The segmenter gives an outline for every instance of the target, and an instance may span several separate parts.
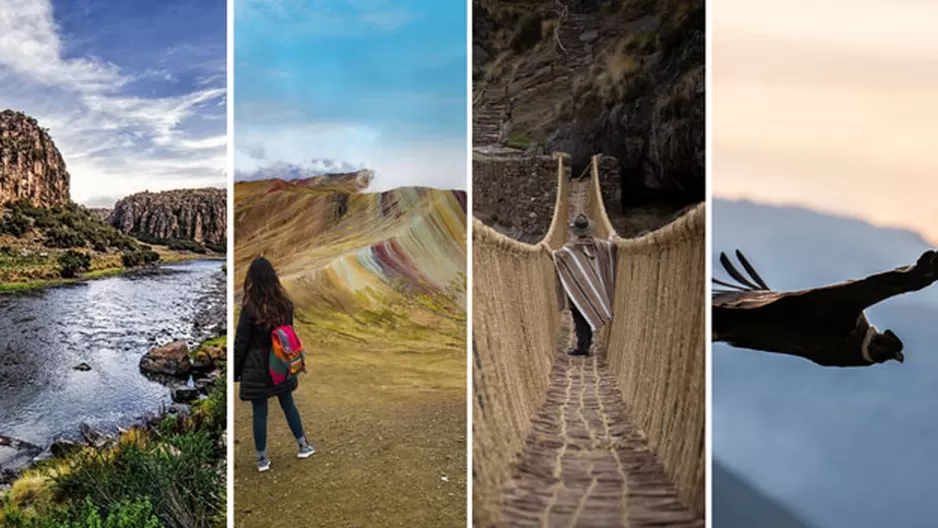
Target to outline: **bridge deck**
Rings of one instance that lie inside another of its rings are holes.
[[[629,416],[613,377],[601,358],[602,352],[595,347],[591,357],[570,357],[561,349],[551,372],[546,402],[532,420],[532,427],[519,462],[513,468],[512,477],[504,489],[502,520],[511,527],[647,527],[652,526],[701,527],[705,524],[679,500],[675,489],[656,456],[651,452],[643,435]]]

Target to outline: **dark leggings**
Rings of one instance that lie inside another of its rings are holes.
[[[266,452],[267,435],[268,399],[261,399],[251,400],[253,411],[253,432],[256,451],[260,453]],[[278,396],[278,400],[286,418],[288,424],[294,436],[298,441],[304,437],[302,422],[291,392],[286,392]]]
[[[582,352],[589,352],[592,336],[592,331],[590,326],[585,318],[576,307],[574,303],[570,302],[571,313],[575,324],[575,329],[577,340],[576,350]]]

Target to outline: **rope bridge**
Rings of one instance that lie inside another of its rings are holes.
[[[635,239],[620,239],[610,225],[601,196],[597,157],[593,158],[589,179],[570,181],[568,156],[556,153],[558,188],[552,223],[542,242],[556,250],[568,240],[568,219],[583,211],[593,219],[595,236],[612,238],[618,248],[613,321],[595,336],[590,357],[567,357],[573,339],[571,315],[558,309],[563,293],[546,247],[514,241],[473,219],[473,330],[474,336],[473,493],[475,526],[703,526],[705,447],[705,210],[702,204],[660,230]]]

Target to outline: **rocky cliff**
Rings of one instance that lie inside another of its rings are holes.
[[[36,119],[12,110],[0,111],[0,205],[25,198],[38,208],[66,204],[70,200],[69,187],[70,178],[63,159],[46,129],[40,127]]]
[[[108,208],[88,208],[88,211],[96,218],[106,223],[112,211],[112,210]]]
[[[705,184],[705,19],[704,0],[538,0],[521,2],[508,0],[475,0],[473,24],[474,64],[474,145],[498,143],[535,153],[569,152],[575,177],[588,165],[590,155],[601,153],[617,158],[621,167],[621,184],[624,200],[648,194],[677,195],[688,201],[704,200]]]
[[[176,240],[194,241],[221,252],[226,245],[227,215],[226,211],[227,195],[225,188],[204,188],[167,191],[155,193],[149,192],[137,193],[124,198],[116,203],[108,218],[110,224],[125,233],[130,234],[144,241],[163,243]]]

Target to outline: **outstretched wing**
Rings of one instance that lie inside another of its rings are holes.
[[[746,273],[742,273],[724,252],[720,254],[720,262],[724,269],[736,282],[734,283],[714,278],[712,280],[715,285],[719,284],[720,288],[714,287],[712,293],[712,303],[714,307],[746,309],[758,308],[775,301],[784,294],[772,291],[753,266],[740,250],[736,250],[735,254]]]
[[[938,280],[938,252],[926,251],[915,264],[898,268],[864,278],[821,287],[782,293],[772,292],[761,279],[742,254],[737,250],[737,256],[745,269],[751,275],[751,280],[747,279],[732,263],[725,255],[721,253],[721,261],[726,271],[741,284],[732,284],[714,279],[714,282],[733,290],[714,290],[713,305],[729,308],[759,308],[771,302],[783,300],[786,304],[793,301],[801,302],[805,307],[838,306],[861,311],[872,305],[894,296],[922,289]]]
[[[916,263],[866,277],[827,286],[787,293],[785,296],[818,305],[831,305],[848,306],[861,311],[873,305],[895,296],[920,290],[938,281],[938,253],[931,250],[923,253]]]

